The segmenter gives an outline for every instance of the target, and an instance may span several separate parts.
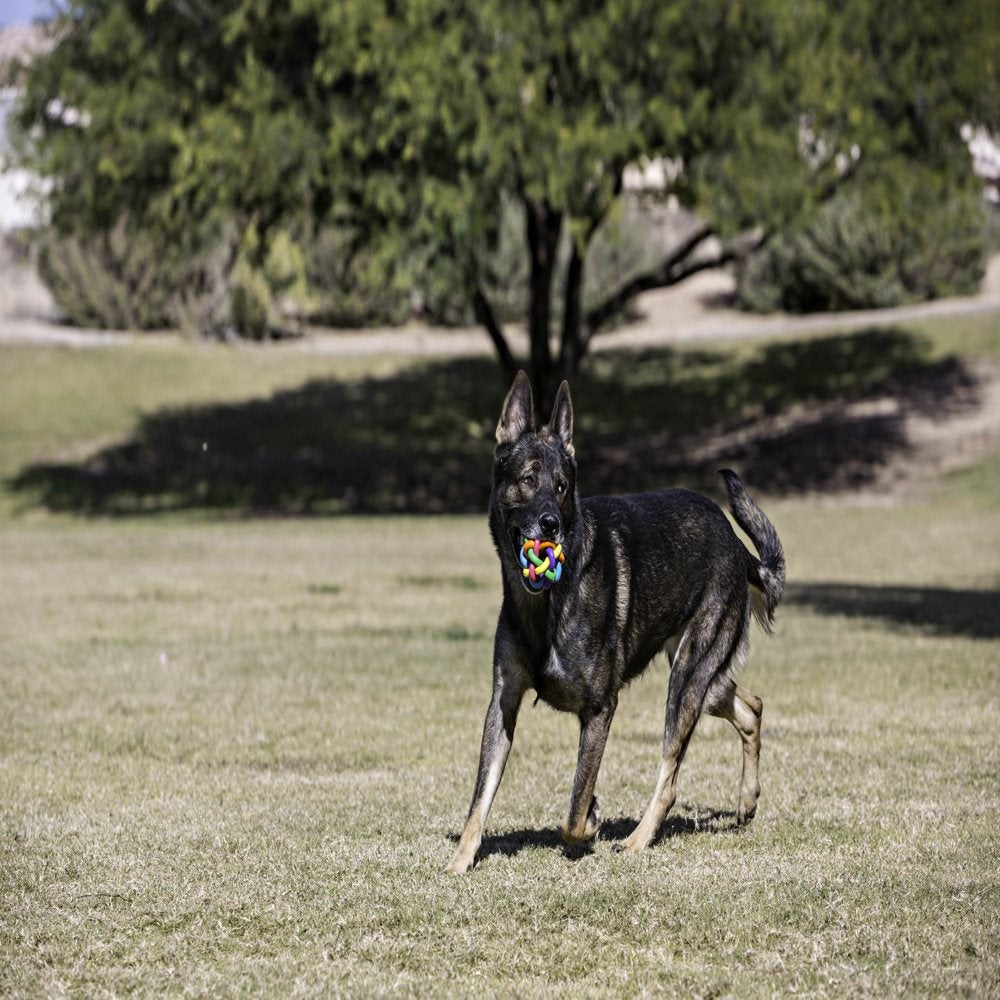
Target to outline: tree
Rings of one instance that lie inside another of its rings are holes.
[[[676,282],[705,267],[718,265],[761,241],[761,232],[737,235],[764,220],[773,227],[801,205],[809,185],[831,179],[831,163],[806,164],[798,152],[797,99],[808,53],[796,33],[802,26],[787,5],[704,4],[693,2],[543,3],[494,0],[469,5],[425,0],[405,5],[392,17],[364,2],[333,5],[320,16],[328,36],[341,39],[334,78],[346,82],[336,113],[337,141],[332,152],[342,174],[358,181],[348,197],[353,210],[366,214],[365,231],[390,241],[416,242],[448,259],[495,345],[504,371],[512,376],[516,364],[490,301],[490,257],[496,245],[499,203],[505,196],[522,207],[529,268],[530,369],[540,407],[547,407],[561,378],[575,373],[594,336],[639,291]],[[720,208],[651,271],[637,276],[585,312],[582,304],[583,274],[593,237],[620,200],[626,169],[641,158],[667,157],[684,165],[672,188],[686,203]],[[752,183],[759,173],[750,167],[766,156],[784,166],[785,185]],[[727,238],[711,254],[700,253],[714,236]]]
[[[492,339],[505,375],[517,365],[491,298],[492,267],[504,202],[523,211],[529,286],[530,369],[540,406],[547,406],[561,377],[575,373],[595,337],[633,296],[742,256],[847,185],[864,188],[886,211],[920,213],[914,186],[896,183],[916,169],[933,181],[918,188],[921,197],[938,196],[972,178],[958,130],[965,123],[995,127],[1000,106],[1000,29],[995,5],[968,0],[947,4],[893,0],[777,0],[702,2],[695,0],[337,0],[270,4],[260,0],[67,0],[55,48],[30,66],[20,114],[36,169],[53,180],[53,221],[64,230],[109,227],[122,211],[163,233],[166,245],[183,245],[233,219],[267,239],[276,230],[304,231],[319,221],[332,221],[352,235],[352,247],[447,273]],[[642,160],[672,164],[669,192],[696,209],[703,222],[657,264],[583,309],[583,277],[595,235],[621,202],[626,169]],[[53,95],[65,106],[86,109],[86,124],[53,113]]]

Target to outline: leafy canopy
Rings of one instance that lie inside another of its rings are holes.
[[[709,236],[724,240],[714,262],[731,259],[738,247],[724,241],[753,229],[762,239],[813,209],[844,185],[856,185],[876,213],[920,212],[920,198],[946,198],[972,180],[958,131],[964,122],[1000,127],[1000,7],[971,0],[942,4],[925,0],[725,0],[709,4],[696,0],[289,0],[66,0],[56,30],[57,44],[24,73],[19,119],[27,137],[22,156],[52,182],[52,223],[62,231],[107,230],[122,214],[176,246],[208,239],[224,225],[306,234],[325,224],[343,225],[354,241],[395,260],[419,260],[447,270],[503,351],[504,339],[489,303],[490,265],[499,235],[501,203],[522,205],[531,280],[528,322],[539,383],[580,361],[592,335],[614,312],[617,297],[684,278],[704,259]],[[672,165],[670,191],[697,211],[706,224],[661,266],[622,289],[609,289],[607,306],[581,314],[580,286],[590,240],[621,199],[626,166],[660,158]],[[547,345],[556,331],[562,340],[555,358]]]

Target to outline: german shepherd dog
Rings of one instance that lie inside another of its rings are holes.
[[[595,838],[601,821],[594,786],[621,688],[644,671],[660,649],[671,659],[661,765],[652,799],[636,829],[616,849],[634,854],[649,846],[675,800],[678,771],[699,715],[704,711],[731,721],[742,741],[743,763],[736,819],[741,826],[752,819],[760,792],[758,781],[762,700],[737,685],[736,676],[747,655],[751,612],[768,632],[784,585],[784,554],[775,530],[732,471],[722,470],[733,516],[756,546],[759,558],[748,552],[717,505],[694,491],[671,489],[621,497],[594,497],[580,501],[572,437],[573,413],[568,384],[560,385],[549,425],[536,431],[530,382],[520,371],[506,397],[497,428],[489,522],[502,567],[503,599],[494,643],[492,696],[485,720],[477,778],[467,821],[448,871],[462,874],[474,864],[486,820],[509,755],[520,703],[529,688],[555,709],[575,713],[581,722],[578,757],[563,839],[570,844]],[[520,558],[525,539],[542,539],[564,547],[562,578],[547,590],[534,592],[525,576]]]

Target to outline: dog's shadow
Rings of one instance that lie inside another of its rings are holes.
[[[571,845],[565,843],[560,829],[553,827],[538,829],[518,829],[484,836],[477,857],[479,862],[493,855],[514,856],[527,848],[551,848],[560,850],[569,861],[576,861],[594,853],[595,843],[608,842],[612,844],[620,842],[630,835],[640,821],[635,818],[622,816],[604,821],[595,841]],[[692,810],[687,812],[671,814],[664,822],[652,845],[671,838],[700,833],[732,832],[739,829],[734,810]],[[451,833],[448,839],[457,843],[461,834]]]

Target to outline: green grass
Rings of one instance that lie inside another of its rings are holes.
[[[790,585],[774,638],[755,635],[745,683],[765,700],[761,806],[749,830],[733,829],[740,755],[738,737],[720,720],[702,721],[682,771],[679,802],[660,842],[638,859],[615,856],[608,837],[625,835],[644,810],[656,773],[667,670],[661,662],[623,695],[598,783],[607,834],[589,851],[564,852],[557,831],[567,805],[578,732],[573,718],[526,705],[477,868],[461,880],[443,876],[472,791],[500,591],[484,516],[281,519],[87,518],[5,509],[0,531],[0,994],[93,996],[122,994],[482,996],[996,996],[1000,991],[998,664],[1000,660],[1000,461],[995,457],[937,482],[924,496],[888,507],[785,498],[768,505],[787,549]],[[76,355],[24,347],[0,376],[0,407],[17,394],[17,433],[3,439],[3,472],[132,433],[137,414],[168,405],[252,397],[312,376],[364,376],[362,361],[340,375],[328,359],[255,361],[185,345]],[[78,359],[82,369],[72,420],[51,410]]]
[[[102,447],[126,438],[142,416],[173,408],[238,402],[297,387],[310,378],[348,379],[392,374],[401,364],[392,358],[353,358],[315,354],[290,348],[268,351],[259,347],[139,337],[125,347],[78,348],[7,343],[0,345],[3,393],[0,398],[0,475],[11,475],[26,463],[43,459],[68,460],[83,458]]]

